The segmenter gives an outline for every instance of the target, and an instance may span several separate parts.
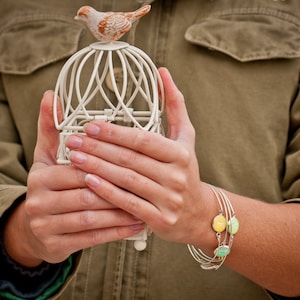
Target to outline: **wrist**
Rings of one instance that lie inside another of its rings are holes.
[[[209,186],[217,200],[219,206],[219,210],[218,214],[214,217],[211,223],[213,231],[215,232],[217,242],[217,246],[213,252],[213,255],[209,255],[202,249],[198,248],[193,245],[188,244],[188,249],[195,260],[200,263],[202,269],[208,270],[217,269],[222,266],[226,258],[231,252],[231,248],[234,240],[234,236],[239,230],[239,223],[234,209],[229,198],[221,189],[216,187],[210,184]]]
[[[3,243],[6,251],[10,258],[20,265],[30,268],[33,268],[41,264],[43,260],[36,257],[32,254],[34,253],[30,246],[24,223],[24,210],[23,210],[25,202],[23,200],[9,215],[4,226],[3,237]]]
[[[212,229],[212,221],[213,217],[219,212],[218,203],[214,194],[212,190],[207,183],[201,182],[201,190],[198,195],[202,204],[201,211],[201,215],[199,215],[200,224],[195,230],[193,235],[193,239],[190,243],[199,248],[202,248],[208,254],[212,254],[215,247],[215,233]]]

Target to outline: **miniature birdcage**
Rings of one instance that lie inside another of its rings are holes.
[[[84,134],[83,126],[88,122],[96,120],[134,127],[144,130],[163,134],[161,119],[164,103],[164,91],[161,79],[156,67],[147,54],[138,48],[121,41],[115,41],[108,43],[96,42],[74,54],[63,67],[57,81],[54,98],[54,120],[56,128],[60,131],[60,143],[57,155],[57,163],[62,164],[69,164],[68,150],[65,146],[65,141],[68,136],[75,133]],[[135,248],[142,251],[146,246],[147,228],[139,234],[128,239],[135,239]],[[58,104],[62,109],[63,113],[62,120],[58,117]]]

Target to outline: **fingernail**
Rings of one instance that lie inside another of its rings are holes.
[[[44,96],[45,96],[50,93],[53,93],[53,90],[46,90],[43,95]]]
[[[73,135],[68,137],[67,138],[65,144],[66,142],[66,146],[70,147],[68,148],[79,149],[81,147],[83,142],[82,138]]]
[[[140,231],[145,228],[145,224],[143,223],[139,224],[134,224],[130,226],[131,230],[136,231]]]
[[[101,183],[100,179],[94,175],[90,174],[87,174],[85,177],[85,182],[89,185],[93,187],[98,187]]]
[[[85,154],[74,151],[71,151],[70,154],[70,160],[74,163],[81,164],[85,162],[86,162],[87,158],[87,156]]]
[[[85,132],[89,135],[94,136],[98,135],[100,131],[100,127],[94,124],[90,123],[88,124],[86,124],[84,128]]]

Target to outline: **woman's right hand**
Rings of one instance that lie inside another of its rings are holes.
[[[38,136],[34,156],[34,162],[28,177],[28,189],[26,199],[12,213],[6,224],[4,234],[4,241],[7,252],[14,260],[23,265],[29,267],[38,266],[43,260],[52,263],[59,263],[76,251],[96,245],[125,238],[136,234],[144,228],[144,224],[126,212],[115,207],[92,192],[85,184],[85,173],[69,165],[56,165],[56,156],[59,140],[58,132],[54,125],[53,118],[53,92],[46,92],[42,100],[38,125]]]

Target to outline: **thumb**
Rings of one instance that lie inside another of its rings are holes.
[[[159,68],[159,72],[164,86],[165,98],[166,111],[168,123],[168,138],[175,140],[181,140],[186,143],[194,145],[195,136],[195,132],[193,127],[190,121],[186,107],[184,97],[175,84],[169,72],[166,68]]]
[[[51,165],[56,164],[56,155],[59,144],[59,133],[54,124],[53,105],[54,94],[53,91],[46,91],[43,96],[40,107],[40,112],[38,122],[38,128],[37,141],[34,154],[34,163],[41,163],[47,165]],[[61,106],[59,106],[57,114],[58,114],[58,118],[61,118],[62,114]]]

